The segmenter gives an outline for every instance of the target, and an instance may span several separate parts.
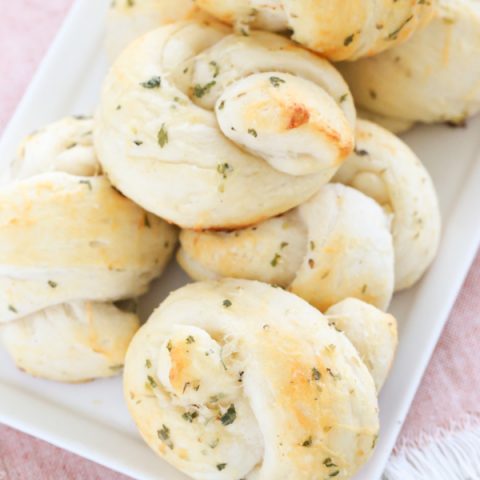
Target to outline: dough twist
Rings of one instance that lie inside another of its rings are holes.
[[[149,31],[164,25],[189,18],[206,18],[206,14],[202,14],[194,5],[194,0],[114,0],[111,4],[107,18],[106,47],[109,58],[113,61],[123,50],[130,43],[137,38]]]
[[[197,232],[184,229],[180,235],[181,248],[177,256],[180,265],[193,278],[197,280],[231,277],[258,280],[284,287],[303,298],[322,311],[348,297],[358,298],[383,309],[387,309],[392,296],[394,284],[394,255],[389,219],[376,202],[354,189],[338,184],[330,184],[325,186],[311,199],[297,208],[281,216],[267,220],[253,227],[231,232]]]
[[[386,119],[385,125],[412,125],[417,122],[431,123],[440,122],[449,122],[462,125],[466,119],[480,111],[480,15],[480,2],[470,0],[441,0],[435,10],[435,17],[428,27],[414,36],[411,40],[376,57],[340,65],[341,70],[349,83],[358,105],[373,114]]]
[[[353,150],[355,115],[352,99],[342,78],[327,61],[298,47],[287,39],[274,34],[257,32],[248,37],[231,35],[219,27],[190,22],[171,25],[147,34],[129,47],[115,63],[106,81],[96,123],[95,136],[100,162],[117,188],[145,208],[185,228],[233,228],[250,224],[286,211],[305,201],[330,179]]]
[[[176,241],[176,230],[157,217],[147,213],[117,192],[102,173],[93,148],[91,119],[66,118],[33,135],[23,145],[7,176],[8,180],[0,189],[0,321],[4,343],[19,367],[34,375],[58,380],[75,382],[118,373],[129,341],[139,324],[137,316],[119,310],[109,302],[138,296],[146,291],[151,280],[161,274],[173,251]]]
[[[192,478],[213,480],[246,478],[260,480],[293,479],[297,480],[350,479],[372,454],[378,430],[378,410],[374,382],[356,350],[345,336],[329,326],[327,319],[318,311],[296,296],[265,284],[242,280],[224,280],[220,282],[191,284],[171,294],[134,337],[127,354],[124,379],[124,390],[129,409],[144,439],[156,453]]]
[[[355,152],[345,163],[336,175],[334,180],[351,186],[376,200],[388,213],[393,214],[392,230],[395,253],[395,290],[400,290],[411,287],[418,281],[432,262],[438,250],[441,231],[441,219],[436,191],[428,172],[413,151],[397,137],[381,127],[363,120],[358,120]]]
[[[256,29],[275,31],[291,30],[296,41],[334,61],[351,60],[377,54],[410,38],[414,32],[430,20],[435,0],[422,1],[416,0],[350,0],[346,2],[342,0],[197,0],[197,5],[223,21],[237,26],[239,30],[246,32],[250,26]]]

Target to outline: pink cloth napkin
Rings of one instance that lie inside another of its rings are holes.
[[[428,441],[436,436],[440,429],[451,429],[454,424],[461,425],[467,416],[480,416],[480,369],[478,365],[478,353],[480,349],[480,254],[474,264],[453,311],[443,336],[438,346],[408,419],[399,442],[399,451],[405,445],[417,445]],[[17,0],[13,2],[2,1],[2,14],[0,18],[0,112],[0,132],[9,119],[71,4],[73,0]],[[0,480],[31,480],[47,479],[51,480],[82,479],[120,480],[127,478],[81,458],[6,427],[0,427]]]

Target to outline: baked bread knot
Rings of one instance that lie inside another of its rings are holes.
[[[343,332],[357,350],[372,376],[378,391],[380,391],[386,380],[392,366],[398,344],[397,320],[391,315],[380,310],[371,305],[354,298],[348,298],[328,309],[325,314],[330,324],[339,331]]]
[[[207,19],[208,15],[195,7],[194,0],[114,0],[110,5],[107,16],[106,29],[106,47],[109,58],[113,61],[122,51],[127,45],[137,38],[151,30],[170,23],[191,18]]]
[[[58,380],[75,382],[118,373],[129,340],[140,324],[136,316],[117,309],[111,302],[139,296],[147,290],[150,281],[161,274],[174,249],[177,235],[174,227],[146,212],[115,190],[102,172],[95,155],[92,136],[93,121],[89,119],[66,118],[36,133],[24,142],[0,190],[0,321],[4,343],[19,367],[34,375]]]
[[[224,22],[235,25],[240,32],[248,32],[249,28],[272,31],[291,31],[294,40],[334,61],[353,60],[362,57],[375,55],[405,41],[430,20],[435,0],[422,1],[416,0],[354,0],[347,2],[339,0],[197,0],[196,5]]]
[[[389,218],[375,201],[356,190],[340,184],[327,184],[314,197],[297,208],[281,216],[269,219],[252,227],[229,232],[217,232],[182,230],[180,236],[181,247],[177,255],[180,265],[193,279],[200,280],[230,277],[257,280],[287,288],[323,311],[347,297],[354,297],[386,310],[392,297],[394,285],[394,254]]]
[[[277,288],[257,282],[232,279],[188,285],[171,294],[134,337],[127,354],[124,378],[124,389],[128,407],[144,439],[154,451],[178,469],[194,479],[223,479],[254,478],[260,480],[287,478],[299,480],[326,478],[350,479],[369,458],[375,446],[379,425],[375,385],[367,368],[346,336],[330,326],[327,319],[317,310],[296,296]]]
[[[477,60],[480,56],[480,2],[470,0],[439,0],[432,22],[406,43],[370,59],[364,59],[354,63],[346,63],[339,66],[351,88],[358,106],[381,118],[386,118],[385,126],[403,124],[446,122],[461,126],[467,119],[480,111],[480,64]]]
[[[438,249],[441,232],[441,218],[436,191],[429,173],[415,154],[404,142],[391,133],[379,126],[361,119],[357,122],[356,145],[354,153],[345,163],[333,180],[349,185],[376,200],[392,218],[392,230],[395,253],[395,287],[397,291],[411,287],[421,278],[434,259]]]
[[[341,76],[326,60],[304,50],[285,38],[269,33],[256,32],[248,36],[232,35],[220,27],[188,22],[161,28],[148,34],[132,44],[119,58],[108,75],[96,121],[95,141],[101,164],[117,188],[149,211],[185,228],[232,228],[248,225],[284,212],[305,201],[330,179],[353,150],[355,114],[352,98]]]

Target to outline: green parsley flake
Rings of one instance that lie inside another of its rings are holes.
[[[146,81],[141,83],[140,85],[145,88],[149,89],[153,89],[160,88],[161,86],[161,77],[159,76],[155,76]]]
[[[337,465],[331,461],[333,460],[329,457],[325,459],[323,463],[327,468],[337,467]]]
[[[190,335],[190,337],[189,335],[186,339],[186,343],[189,344],[195,343],[195,341],[194,337]]]
[[[223,306],[226,308],[228,308],[232,306],[232,302],[228,299],[225,299],[223,302]]]
[[[321,378],[321,374],[319,370],[317,368],[313,367],[312,370],[312,380],[317,381],[319,381]]]
[[[182,414],[182,418],[186,421],[190,423],[193,423],[193,420],[197,418],[199,416],[198,412],[194,411],[192,412],[186,412]]]
[[[57,283],[51,280],[50,281],[49,279],[48,284],[51,288],[55,288],[59,285]]]
[[[169,141],[169,136],[165,124],[162,124],[162,126],[158,133],[157,137],[158,143],[162,149],[165,147]]]
[[[202,85],[199,84],[195,85],[193,93],[195,97],[200,98],[209,93],[212,88],[216,85],[216,81],[212,81],[202,86]]]
[[[79,183],[85,185],[87,185],[90,191],[92,190],[92,186],[90,181],[88,180],[80,180]]]
[[[286,82],[283,78],[273,76],[269,78],[270,83],[276,88],[279,88],[282,83],[286,83]]]
[[[251,128],[249,129],[248,130],[248,134],[249,134],[256,138],[258,137],[258,134],[256,130],[252,128]]]
[[[157,386],[157,384],[153,377],[149,375],[150,376],[147,376],[148,383],[152,388],[156,388]]]
[[[213,71],[213,78],[215,78],[219,75],[220,71],[220,68],[217,62],[213,61],[212,60],[209,64],[211,68]]]
[[[172,451],[174,447],[173,443],[170,438],[170,430],[167,426],[163,424],[161,429],[157,431],[157,435],[160,440],[164,443],[165,443]]]
[[[226,463],[219,463],[221,464],[217,464],[216,467],[219,471],[221,471],[225,469],[227,465]]]
[[[232,404],[227,410],[224,415],[223,414],[220,418],[221,423],[225,426],[231,425],[236,419],[236,415],[237,417],[235,406]]]
[[[276,253],[273,259],[272,259],[270,263],[272,267],[276,267],[281,259],[282,258],[280,254]]]
[[[355,33],[352,34],[348,36],[344,39],[344,46],[348,46],[349,45],[353,42],[355,35]]]
[[[311,436],[309,438],[302,443],[302,446],[307,448],[312,446],[313,440]]]

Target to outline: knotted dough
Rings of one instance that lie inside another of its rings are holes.
[[[0,320],[2,336],[6,347],[19,367],[34,375],[58,380],[75,382],[119,373],[129,340],[139,325],[138,317],[115,308],[110,302],[139,296],[147,290],[150,281],[161,274],[175,247],[177,230],[158,218],[146,212],[116,191],[102,173],[94,153],[92,137],[93,120],[69,118],[53,124],[32,136],[23,144],[0,189]]]
[[[106,80],[96,121],[95,140],[100,162],[114,185],[127,196],[151,212],[185,228],[233,228],[248,225],[284,212],[304,202],[332,177],[353,149],[355,114],[352,98],[341,76],[327,61],[302,49],[283,37],[269,33],[256,32],[249,36],[236,36],[217,26],[186,22],[163,27],[146,35],[135,42],[118,58]]]
[[[229,24],[235,24],[239,31],[248,33],[249,28],[272,31],[291,31],[294,40],[334,61],[349,60],[377,54],[409,39],[416,30],[422,27],[430,20],[435,0],[422,1],[416,0],[335,0],[197,0],[196,4],[212,15]]]
[[[124,378],[124,390],[129,409],[144,439],[154,451],[174,466],[194,479],[224,480],[237,479],[276,480],[280,478],[307,480],[334,477],[341,480],[350,479],[369,458],[374,448],[378,431],[378,411],[375,386],[371,376],[356,350],[345,336],[329,326],[327,319],[318,311],[299,298],[281,289],[257,282],[232,279],[188,285],[171,294],[134,337],[127,354]]]
[[[340,68],[351,88],[358,106],[381,118],[382,116],[387,120],[381,122],[388,126],[398,127],[404,125],[402,129],[417,122],[431,123],[438,122],[449,122],[461,125],[471,116],[480,111],[480,8],[480,3],[475,0],[439,0],[433,21],[406,43],[372,58],[361,60],[357,62],[341,64]]]
[[[365,120],[359,120],[357,125],[355,150],[336,175],[334,180],[351,186],[376,200],[392,217],[392,230],[395,253],[395,290],[400,290],[411,287],[420,279],[432,262],[438,250],[441,232],[441,219],[436,191],[429,173],[415,154],[402,140],[381,127]]]
[[[322,311],[348,297],[358,298],[385,310],[389,304],[393,293],[394,281],[394,255],[390,225],[390,220],[377,203],[360,192],[340,184],[327,184],[314,197],[299,207],[281,216],[267,220],[253,227],[229,232],[218,232],[183,230],[180,235],[181,247],[177,255],[180,265],[192,278],[199,280],[229,277],[258,280],[284,287],[303,298]]]

